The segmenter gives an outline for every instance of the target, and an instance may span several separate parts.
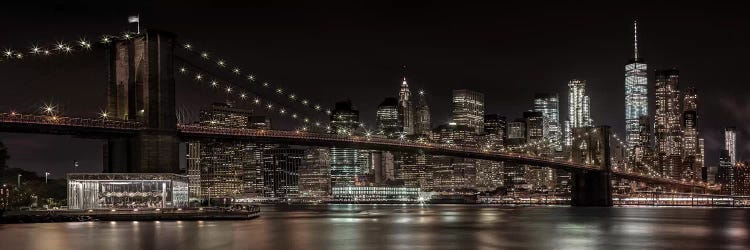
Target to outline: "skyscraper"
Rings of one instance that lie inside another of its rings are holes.
[[[289,148],[273,148],[265,151],[263,161],[264,168],[263,173],[264,196],[271,198],[295,198],[299,197],[299,170],[304,161],[305,153],[305,149]]]
[[[400,134],[403,128],[401,123],[400,112],[399,113],[400,107],[397,98],[390,97],[381,102],[377,109],[376,118],[376,122],[378,133],[390,138],[397,138]]]
[[[725,141],[725,145],[724,149],[728,151],[727,153],[729,158],[729,161],[733,167],[736,163],[736,139],[737,135],[735,127],[726,127],[724,133]]]
[[[484,126],[483,122],[485,109],[484,104],[484,95],[481,93],[469,90],[464,89],[460,90],[453,90],[452,109],[452,114],[453,122],[461,126],[467,126],[473,129],[474,133],[478,134],[482,132]]]
[[[246,186],[252,186],[257,178],[250,177],[253,181],[245,182],[248,176],[261,175],[261,169],[253,167],[253,144],[207,140],[201,141],[188,142],[188,168],[189,180],[194,185],[198,184],[198,188],[191,188],[191,194],[195,196],[199,195],[204,198],[213,198],[237,196],[246,192]],[[199,125],[208,127],[231,128],[247,128],[249,124],[250,110],[236,108],[229,103],[215,103],[205,110],[201,111],[199,118]]]
[[[553,150],[557,152],[562,151],[562,138],[560,121],[559,116],[559,99],[557,94],[537,93],[534,99],[534,111],[542,114],[544,118],[544,139],[548,141],[552,147]]]
[[[353,186],[358,176],[362,175],[364,167],[362,165],[360,151],[355,149],[347,148],[332,148],[330,156],[331,161],[330,165],[331,169],[331,186]],[[359,127],[359,111],[354,108],[350,100],[342,102],[337,102],[331,116],[331,121],[332,131],[338,134],[349,135]]]
[[[644,61],[644,59],[639,57],[638,51],[637,34],[637,20],[634,24],[634,56],[625,67],[625,131],[626,141],[629,151],[638,144],[639,134],[639,119],[644,116],[648,116],[648,104],[647,71],[647,66]]]
[[[331,128],[331,132],[336,134],[345,135],[351,134],[354,131],[359,127],[359,111],[355,109],[350,99],[345,101],[335,103],[334,108],[331,114],[330,121]]]
[[[734,187],[735,182],[734,173],[734,166],[731,162],[730,154],[728,150],[724,149],[725,150],[721,150],[719,161],[719,165],[717,173],[715,178],[717,183],[721,185],[721,190],[723,194],[730,195],[734,195],[735,192]]]
[[[654,118],[655,135],[658,152],[672,155],[681,153],[681,142],[680,133],[681,129],[680,122],[680,95],[678,87],[679,85],[679,71],[674,68],[669,70],[664,70],[656,71],[655,80],[655,120]]]
[[[419,101],[416,107],[414,115],[415,115],[415,134],[420,135],[425,135],[429,136],[431,133],[431,121],[430,108],[426,101],[426,97],[424,91],[419,91]]]
[[[403,69],[403,74],[402,79],[401,88],[399,92],[399,106],[402,118],[402,125],[403,127],[402,132],[408,135],[414,134],[414,111],[412,102],[411,97],[411,93],[407,82],[406,73],[406,67],[404,64]]]
[[[688,88],[683,97],[682,128],[682,135],[684,163],[686,172],[686,178],[699,179],[703,162],[698,127],[697,96],[697,92],[695,88]]]
[[[573,79],[568,82],[569,90],[569,119],[572,129],[577,128],[592,126],[592,120],[590,116],[590,100],[586,93],[586,80]]]
[[[330,150],[326,148],[308,148],[305,152],[305,163],[299,168],[299,189],[300,197],[306,200],[316,200],[318,201],[328,196],[329,196],[331,188],[330,163]]]

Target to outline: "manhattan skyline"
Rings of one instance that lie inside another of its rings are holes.
[[[567,104],[567,82],[573,78],[587,80],[587,93],[591,98],[591,115],[596,124],[611,125],[621,136],[624,131],[624,66],[632,56],[632,21],[639,21],[639,56],[647,59],[650,107],[653,111],[654,70],[679,68],[683,87],[697,87],[701,136],[706,139],[706,166],[716,165],[725,127],[736,126],[739,132],[738,159],[750,151],[742,142],[750,127],[747,113],[750,103],[742,98],[750,92],[743,84],[742,69],[748,35],[742,32],[748,21],[739,10],[721,9],[721,13],[684,5],[672,15],[661,15],[668,6],[641,7],[637,9],[609,7],[595,15],[588,12],[594,7],[580,8],[552,5],[538,9],[528,6],[477,6],[452,9],[445,3],[369,8],[342,5],[332,10],[316,6],[294,7],[267,5],[243,10],[248,16],[226,7],[207,6],[197,19],[182,10],[197,6],[155,6],[146,12],[126,8],[120,11],[82,4],[40,5],[25,13],[28,6],[19,6],[20,11],[0,19],[19,24],[0,28],[0,32],[13,35],[0,40],[1,45],[22,50],[35,42],[78,39],[65,34],[81,34],[93,39],[99,34],[131,29],[123,19],[130,13],[139,13],[144,26],[165,29],[180,34],[182,39],[200,41],[201,45],[266,78],[312,98],[327,107],[342,99],[352,99],[365,123],[374,125],[376,107],[384,98],[398,93],[402,64],[408,65],[409,85],[413,93],[420,89],[427,91],[434,125],[446,123],[450,116],[450,96],[453,89],[467,88],[485,94],[486,112],[514,118],[533,107],[534,93],[558,93],[562,103]],[[9,63],[4,84],[10,90],[0,94],[12,107],[0,107],[1,112],[13,110],[34,112],[39,103],[51,102],[64,108],[65,114],[95,115],[86,113],[104,106],[104,73],[94,74],[105,59],[102,54],[88,53],[73,61],[68,58],[51,59],[47,62]],[[72,165],[72,160],[79,160],[87,171],[101,171],[101,142],[36,135],[22,139],[27,135],[0,134],[11,155],[10,165],[40,172],[47,166]],[[199,97],[195,103],[178,103],[179,108],[194,109],[219,100]],[[567,117],[567,106],[561,105],[561,117]],[[540,12],[546,15],[524,16],[531,12]],[[42,152],[50,154],[46,158],[37,157]],[[177,9],[165,14],[160,12],[171,8]],[[494,15],[474,15],[497,11]],[[75,84],[75,88],[66,88],[64,84]],[[319,17],[312,22],[306,22],[310,17]]]

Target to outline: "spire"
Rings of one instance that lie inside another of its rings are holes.
[[[402,86],[408,86],[406,79],[406,65],[403,65],[402,68]]]
[[[638,56],[638,43],[637,26],[637,20],[633,22],[634,30],[634,58],[637,62]]]

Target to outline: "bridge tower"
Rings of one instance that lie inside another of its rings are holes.
[[[179,141],[176,134],[175,87],[173,56],[175,43],[175,34],[156,30],[148,30],[125,40],[112,41],[108,49],[108,73],[107,112],[112,118],[140,122],[147,128],[138,135],[132,138],[109,139],[105,147],[105,172],[177,172],[179,168]]]
[[[571,206],[612,206],[611,175],[610,136],[611,131],[609,126],[599,126],[593,127],[576,128],[573,132],[574,136],[572,152],[572,158],[574,162],[600,166],[601,170],[581,170],[572,172]]]

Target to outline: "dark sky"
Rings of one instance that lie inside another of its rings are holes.
[[[716,165],[718,150],[723,140],[720,133],[724,126],[737,126],[740,133],[740,155],[750,155],[750,146],[744,141],[750,133],[750,92],[745,75],[750,55],[750,20],[747,9],[737,3],[706,3],[691,6],[681,2],[629,1],[625,4],[566,2],[490,3],[474,4],[457,1],[405,3],[401,1],[371,3],[348,1],[333,3],[271,3],[277,1],[231,4],[204,1],[192,3],[127,4],[123,2],[112,8],[108,0],[92,3],[60,1],[56,3],[4,4],[0,22],[0,48],[28,49],[32,44],[51,44],[58,41],[72,41],[84,36],[92,40],[103,34],[117,34],[128,29],[127,16],[139,12],[144,28],[157,28],[172,31],[185,41],[190,41],[266,79],[327,106],[349,97],[361,111],[364,122],[373,123],[376,105],[385,97],[397,95],[401,65],[407,64],[412,90],[423,89],[428,93],[435,125],[447,121],[451,89],[466,88],[484,92],[488,113],[499,113],[512,119],[529,109],[534,92],[559,92],[562,99],[561,116],[567,117],[567,81],[574,77],[587,79],[595,123],[612,125],[620,133],[624,126],[624,65],[632,55],[632,21],[638,18],[641,56],[645,58],[649,68],[649,92],[653,95],[653,70],[678,67],[681,74],[681,89],[694,85],[699,91],[700,127],[707,146],[707,165]],[[22,62],[0,62],[0,113],[12,110],[35,113],[43,103],[55,103],[66,115],[93,116],[102,109],[105,99],[105,60],[102,52],[90,51],[44,59],[26,59]],[[101,141],[65,137],[0,133],[0,138],[10,149],[12,166],[38,171],[71,172],[73,159],[81,161],[81,171],[101,171]],[[191,110],[222,99],[222,95],[207,95],[208,90],[184,80],[178,82],[178,105],[181,110]]]

